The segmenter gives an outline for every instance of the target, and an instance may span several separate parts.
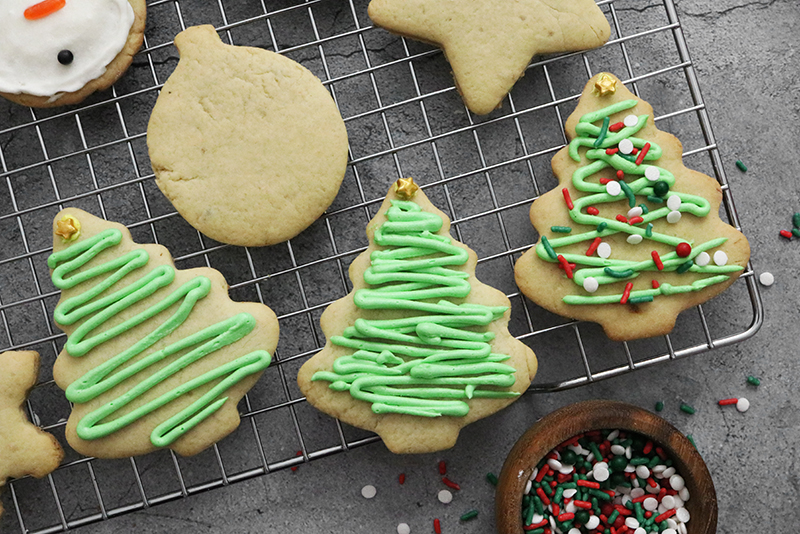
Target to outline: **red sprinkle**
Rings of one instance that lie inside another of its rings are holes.
[[[678,244],[676,248],[676,252],[679,257],[688,257],[691,253],[692,249],[690,243],[683,242]]]
[[[633,515],[633,512],[622,505],[614,505],[614,507],[620,514],[621,515],[628,516]]]
[[[45,17],[65,7],[65,0],[44,0],[25,9],[24,14],[25,19],[32,20],[37,20]]]
[[[658,281],[654,279],[652,281],[652,288],[655,289],[659,289],[660,285]]]
[[[610,148],[606,149],[606,155],[611,155],[615,154],[620,150],[617,148]],[[609,129],[610,131],[610,128]]]
[[[447,471],[446,466],[446,464],[444,460],[440,461],[439,460],[438,466],[439,474],[441,475],[445,475]]]
[[[401,473],[398,478],[399,484],[403,485],[405,481],[405,474],[403,473]]]
[[[665,453],[661,447],[656,447],[655,450],[658,455],[662,460],[666,460],[668,458],[667,457]]]
[[[557,520],[560,522],[568,521],[574,519],[574,513],[564,513],[557,516]]]
[[[676,509],[670,509],[657,516],[656,517],[654,521],[658,523],[672,516],[676,513]]]
[[[567,188],[564,188],[561,190],[568,208],[571,210],[575,207],[571,199],[570,194]]]
[[[619,122],[613,124],[609,126],[608,130],[611,132],[617,132],[624,128],[624,124],[623,122]]]
[[[617,534],[623,534],[629,531],[629,527],[627,525],[623,524],[620,528],[617,529]]]
[[[584,509],[590,509],[592,508],[592,504],[590,502],[578,500],[573,501],[573,503],[576,507]]]
[[[601,244],[602,240],[600,237],[596,237],[588,249],[587,248],[586,256],[593,256],[599,246]]]
[[[792,234],[790,231],[786,230],[780,230],[780,235],[785,238],[791,240],[792,238]]]
[[[654,250],[651,252],[651,256],[658,270],[663,270],[664,266],[662,261],[657,251]]]
[[[648,485],[649,485],[654,488],[658,487],[658,485],[651,476],[647,480]]]
[[[638,497],[632,499],[631,501],[635,503],[639,502],[643,502],[646,499],[652,496],[648,494],[645,494]]]
[[[616,216],[616,220],[620,222],[627,223],[628,221],[628,219],[624,216],[625,215],[619,214]]]
[[[538,472],[536,478],[535,476],[535,481],[540,483],[549,470],[549,466],[548,465],[544,465]]]
[[[653,445],[652,441],[650,440],[648,440],[642,450],[643,454],[649,454],[652,449]]]
[[[458,491],[462,488],[456,483],[448,479],[447,477],[442,477],[442,482],[447,486],[453,489]]]
[[[622,180],[624,177],[624,171],[620,170],[618,170],[616,174],[618,180]]]
[[[536,489],[536,492],[539,497],[542,501],[545,506],[549,506],[551,504],[550,500],[541,487],[540,487]]]
[[[612,181],[614,181],[607,178],[601,178],[600,177],[599,182],[601,185],[605,185]]]
[[[551,505],[551,507],[553,515],[557,516],[560,515],[561,511],[559,506],[557,503],[553,502]]]
[[[727,399],[723,399],[718,401],[718,405],[723,406],[736,404],[739,400],[736,398],[731,398]]]
[[[639,149],[638,149],[634,147],[631,152],[631,155],[637,155],[639,153]]]
[[[638,224],[644,222],[644,219],[640,216],[634,216],[629,220],[629,224],[633,225]]]
[[[628,282],[625,287],[620,302],[622,304],[626,304],[629,298],[631,290],[633,285],[632,282]]]
[[[437,534],[441,534],[441,528],[440,521],[437,517],[434,521],[433,526],[434,524],[434,532]]]
[[[565,256],[558,254],[557,258],[569,280],[573,278],[573,272],[569,262],[563,257]]]
[[[635,162],[637,166],[638,165],[641,165],[646,155],[651,147],[650,143],[646,143],[642,149],[639,153]]]
[[[549,524],[548,519],[544,519],[538,523],[533,523],[524,529],[528,530],[532,530],[538,528],[544,527],[544,526]]]
[[[595,215],[595,216],[599,214],[599,209],[590,206],[586,209],[587,213],[591,215]]]
[[[578,486],[580,486],[595,489],[599,489],[601,485],[597,482],[586,480],[580,479],[576,482]]]

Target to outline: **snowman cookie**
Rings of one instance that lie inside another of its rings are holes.
[[[146,13],[146,0],[42,0],[4,0],[0,6],[0,95],[19,104],[35,107],[52,107],[79,103],[92,93],[110,87],[128,69],[134,55],[142,45]]]

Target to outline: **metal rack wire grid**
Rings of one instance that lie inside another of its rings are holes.
[[[455,237],[475,249],[479,257],[477,277],[507,293],[512,302],[511,332],[534,348],[542,365],[531,391],[544,392],[573,387],[737,342],[755,334],[763,318],[752,267],[724,294],[681,315],[671,335],[626,343],[610,342],[596,325],[571,321],[551,314],[521,297],[513,281],[513,262],[539,238],[527,219],[531,201],[558,183],[550,170],[550,159],[566,142],[562,127],[587,79],[600,70],[617,73],[634,92],[653,104],[659,128],[675,133],[684,143],[686,165],[716,177],[723,189],[722,217],[739,229],[738,218],[673,1],[605,0],[597,2],[612,25],[612,38],[603,48],[535,59],[497,112],[478,118],[464,108],[441,50],[373,28],[366,14],[367,0],[151,0],[144,46],[126,75],[111,90],[95,95],[80,106],[42,111],[0,102],[0,326],[0,350],[31,349],[42,353],[42,381],[32,392],[27,407],[33,420],[65,444],[63,428],[70,406],[52,380],[52,364],[65,339],[50,320],[59,294],[50,283],[46,260],[51,248],[50,220],[67,204],[128,225],[137,241],[167,245],[180,268],[208,265],[221,271],[230,283],[232,299],[264,302],[278,313],[282,336],[271,366],[240,406],[243,422],[234,434],[199,456],[181,459],[168,450],[125,460],[93,460],[69,450],[61,468],[43,480],[25,478],[9,482],[5,500],[8,506],[0,527],[38,533],[58,532],[265,474],[377,441],[374,435],[344,425],[306,405],[293,379],[299,366],[325,344],[317,323],[322,310],[352,288],[345,267],[368,245],[363,228],[376,211],[389,185],[399,177],[414,176],[432,200],[452,218]],[[171,41],[178,32],[195,24],[214,24],[225,42],[267,48],[302,63],[324,81],[344,117],[350,137],[350,162],[339,196],[324,216],[294,240],[260,250],[216,244],[187,225],[155,186],[146,148],[146,125],[159,90],[177,64],[178,54]]]

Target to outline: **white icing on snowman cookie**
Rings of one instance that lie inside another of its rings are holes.
[[[66,0],[62,2],[47,2],[63,6],[48,10],[46,15],[33,19],[26,18],[25,12],[30,8],[33,12],[38,0],[0,0],[0,92],[17,94],[24,93],[36,96],[49,96],[79,90],[90,81],[103,75],[107,66],[124,47],[135,18],[133,10],[127,0]]]

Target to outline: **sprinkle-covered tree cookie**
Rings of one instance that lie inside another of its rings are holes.
[[[522,256],[515,267],[516,280],[523,293],[538,304],[561,315],[600,323],[609,337],[619,341],[665,334],[673,329],[678,312],[705,301],[723,291],[738,277],[749,259],[749,246],[745,237],[718,217],[722,189],[714,179],[683,166],[681,144],[675,137],[654,127],[652,107],[629,92],[615,76],[601,73],[588,81],[578,106],[565,125],[570,144],[555,155],[552,165],[560,186],[537,199],[531,207],[530,219],[542,237],[536,246]]]
[[[57,215],[54,221],[54,250],[48,261],[54,284],[62,293],[54,314],[55,323],[69,336],[52,372],[56,382],[74,405],[66,426],[66,438],[72,447],[85,455],[112,458],[143,454],[161,448],[170,448],[183,455],[196,454],[232,432],[239,424],[238,402],[255,383],[269,363],[278,339],[278,324],[274,312],[262,304],[231,301],[226,281],[218,271],[208,268],[177,270],[168,251],[160,245],[134,243],[126,227],[69,207]]]
[[[366,229],[371,245],[349,267],[354,292],[330,305],[321,317],[321,326],[328,339],[325,348],[300,368],[298,383],[312,405],[350,424],[379,433],[390,451],[401,453],[431,452],[453,446],[462,427],[508,405],[527,389],[538,367],[532,350],[509,334],[510,302],[501,292],[476,280],[474,273],[477,258],[474,252],[449,236],[449,221],[410,180],[400,180],[390,190],[380,210]]]

